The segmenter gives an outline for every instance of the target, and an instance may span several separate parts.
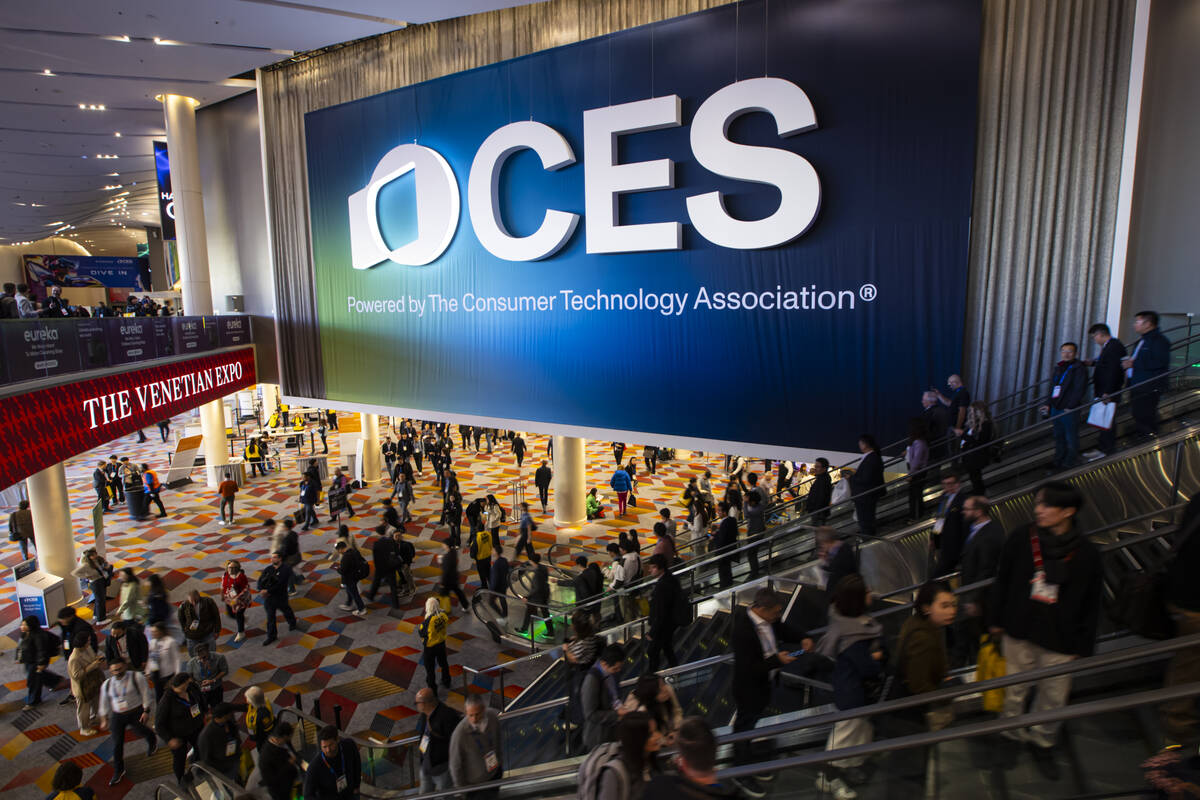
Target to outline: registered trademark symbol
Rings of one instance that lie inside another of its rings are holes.
[[[877,289],[875,285],[868,283],[861,286],[859,292],[861,300],[869,302],[872,301],[877,297]]]

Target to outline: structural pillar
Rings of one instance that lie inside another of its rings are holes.
[[[571,526],[580,525],[586,521],[585,500],[586,491],[585,440],[573,437],[553,436],[554,463],[553,461],[554,512],[555,523],[559,526]]]
[[[379,435],[379,414],[360,413],[361,427],[361,437],[363,441],[363,482],[368,485],[378,483],[381,479],[381,447]]]
[[[201,181],[198,157],[195,109],[199,102],[193,98],[172,94],[159,96],[163,104],[166,124],[178,252],[180,264],[181,288],[184,313],[188,316],[204,316],[213,314]],[[226,430],[222,400],[215,400],[201,407],[200,414],[208,486],[214,487],[220,482],[222,473],[220,467],[228,463]]]
[[[73,603],[81,599],[81,594],[78,581],[70,574],[77,564],[64,464],[60,462],[28,477],[26,484],[34,531],[34,542],[40,570],[64,579],[64,586],[67,602]],[[52,621],[59,610],[54,608],[46,608],[47,615]]]

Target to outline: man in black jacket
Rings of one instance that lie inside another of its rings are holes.
[[[737,711],[733,729],[735,733],[754,729],[770,701],[773,671],[793,662],[795,658],[779,645],[781,641],[798,642],[805,651],[812,650],[812,639],[780,622],[784,607],[784,598],[772,589],[757,590],[750,608],[735,611],[731,643],[734,652],[733,693]],[[751,740],[735,742],[735,765],[742,765],[770,759],[768,753],[756,754]],[[753,797],[762,797],[765,793],[756,777],[734,780],[743,791]]]
[[[158,702],[154,728],[156,734],[167,743],[172,755],[174,773],[179,783],[184,781],[187,754],[189,749],[196,750],[198,746],[198,737],[204,725],[204,712],[206,707],[198,689],[188,674],[181,672],[172,677],[169,691],[165,692]]]
[[[398,554],[396,542],[391,536],[387,535],[387,525],[381,525],[375,528],[376,538],[372,548],[374,567],[374,574],[371,585],[366,595],[367,599],[374,602],[382,582],[386,582],[391,591],[392,605],[394,609],[399,607],[399,597],[396,581],[396,571],[398,567]]]
[[[1131,410],[1138,432],[1146,436],[1156,436],[1158,424],[1157,407],[1161,393],[1165,386],[1161,377],[1168,371],[1171,346],[1169,340],[1158,330],[1159,316],[1155,311],[1141,311],[1135,316],[1134,329],[1141,337],[1134,347],[1133,353],[1122,362],[1131,384]]]
[[[726,501],[722,500],[718,505],[721,518],[717,531],[712,535],[709,548],[711,552],[719,552],[726,549],[733,549],[736,544],[738,526],[736,518],[731,512],[732,506]],[[727,588],[733,585],[732,570],[733,556],[726,556],[718,561],[718,570],[721,589]]]
[[[451,736],[462,718],[461,714],[446,704],[440,703],[435,692],[428,688],[423,688],[417,692],[415,699],[416,706],[421,713],[416,724],[416,735],[421,737],[419,748],[421,753],[420,794],[449,790],[453,787],[449,770],[449,745]]]
[[[516,632],[523,633],[528,629],[534,614],[545,618],[545,628],[548,635],[553,636],[553,623],[550,617],[548,609],[550,594],[548,569],[541,561],[541,554],[533,553],[529,559],[535,565],[533,575],[533,587],[530,592],[523,621]]]
[[[269,645],[277,640],[277,612],[282,612],[291,632],[297,627],[297,620],[288,600],[288,588],[291,577],[291,567],[284,563],[281,552],[272,553],[270,564],[261,573],[257,588],[263,596],[263,604],[266,617],[266,625],[267,637],[262,644]]]
[[[299,759],[290,744],[294,729],[290,722],[283,721],[276,724],[260,750],[258,766],[262,784],[266,787],[271,800],[290,800],[299,778]]]
[[[303,793],[304,800],[352,800],[358,796],[361,779],[361,759],[355,744],[348,740],[340,740],[337,728],[327,724],[319,733],[320,752],[310,763],[304,780]]]
[[[130,670],[140,671],[144,670],[148,656],[148,644],[143,630],[134,620],[120,620],[113,625],[105,642],[105,658],[110,662],[119,657],[123,658],[129,665]]]
[[[105,462],[101,461],[92,474],[92,482],[93,488],[98,498],[102,505],[102,510],[105,514],[110,511],[110,502],[108,488],[109,483],[105,471]]]
[[[935,554],[933,576],[938,577],[946,575],[956,570],[961,559],[965,540],[964,522],[962,511],[967,495],[958,475],[952,471],[943,476],[941,483],[943,491],[931,537],[931,546]]]
[[[1068,341],[1060,347],[1060,361],[1056,365],[1051,381],[1051,391],[1041,409],[1043,415],[1052,416],[1055,442],[1054,469],[1065,469],[1075,466],[1079,461],[1078,407],[1082,404],[1087,385],[1086,367],[1077,360],[1077,344]]]
[[[198,761],[216,771],[236,784],[238,783],[238,771],[240,759],[240,737],[234,721],[234,705],[227,703],[220,703],[212,711],[212,718],[199,734],[196,750]]]
[[[543,513],[547,512],[548,496],[548,491],[552,481],[552,470],[548,467],[547,462],[543,460],[540,467],[535,472],[534,479]]]
[[[589,564],[588,559],[583,555],[576,557],[575,561],[582,571],[574,578],[575,596],[575,603],[582,603],[603,593],[603,575],[598,566],[594,563]]]
[[[716,775],[717,742],[712,730],[702,717],[689,717],[683,720],[675,736],[675,766],[678,774],[662,774],[653,778],[647,786],[643,796],[649,798],[673,798],[677,800],[720,800],[737,798],[741,796],[734,787],[721,784]]]
[[[876,506],[885,493],[884,484],[885,480],[883,463],[876,440],[873,435],[865,433],[860,435],[858,445],[863,457],[854,473],[850,475],[849,480],[859,531],[866,536],[875,536],[877,532],[876,515]]]
[[[1103,583],[1099,550],[1078,527],[1076,517],[1084,498],[1077,488],[1062,482],[1047,482],[1035,494],[1035,522],[1011,530],[1001,552],[996,579],[987,610],[991,633],[1003,635],[1003,650],[1009,675],[1064,663],[1094,652]],[[1070,675],[1039,680],[1032,711],[1054,710],[1066,704],[1070,690]],[[1059,723],[1003,732],[1006,737],[1030,742],[1040,763],[1050,763],[1046,751],[1055,744]],[[1003,716],[1022,715],[1030,686],[1025,684],[1007,687]]]
[[[922,402],[923,410],[921,416],[925,420],[929,434],[930,462],[938,462],[947,458],[949,454],[949,438],[953,421],[948,408],[942,404],[936,391],[930,390],[922,394]]]
[[[1005,533],[1000,524],[990,518],[990,501],[984,496],[971,496],[964,501],[961,513],[965,534],[960,573],[960,584],[966,586],[995,577],[1005,540]],[[963,665],[973,664],[984,629],[984,600],[990,591],[990,587],[965,592],[962,597],[963,613],[954,629],[955,663]]]
[[[825,589],[827,597],[831,603],[834,590],[842,578],[858,572],[858,561],[852,544],[842,539],[834,527],[822,527],[815,530],[815,539],[821,568],[826,574]]]
[[[1200,572],[1200,492],[1192,497],[1183,512],[1173,549],[1173,556],[1167,563],[1165,592],[1168,610],[1174,619],[1176,636],[1186,636],[1200,633],[1200,581],[1196,580]],[[1189,697],[1167,703],[1162,707],[1163,723],[1168,744],[1194,744],[1200,736],[1200,723],[1195,698]],[[1164,683],[1166,688],[1200,680],[1200,646],[1178,649],[1169,663]]]
[[[660,553],[652,555],[648,562],[651,577],[656,578],[649,605],[649,627],[647,652],[650,672],[657,672],[661,655],[665,655],[670,667],[678,666],[678,660],[673,648],[673,640],[681,618],[680,603],[687,604],[679,579],[669,571],[666,557]]]
[[[507,617],[508,609],[506,595],[509,584],[509,562],[503,554],[503,548],[501,544],[493,541],[493,559],[489,576],[489,586],[491,591],[497,593],[501,597],[493,597],[493,608],[502,616]]]
[[[1089,328],[1089,335],[1095,344],[1101,348],[1098,356],[1095,360],[1083,362],[1088,366],[1093,368],[1093,388],[1095,399],[1108,402],[1116,403],[1126,380],[1121,364],[1126,355],[1126,348],[1120,340],[1112,336],[1109,327],[1102,323],[1097,323]],[[1100,430],[1096,450],[1083,454],[1090,459],[1100,458],[1115,452],[1116,426],[1114,413],[1114,421],[1110,428]]]
[[[813,524],[822,525],[827,521],[830,514],[829,508],[832,495],[832,482],[829,473],[829,462],[825,457],[820,457],[815,460],[810,469],[811,479],[804,507],[806,513],[812,514]]]

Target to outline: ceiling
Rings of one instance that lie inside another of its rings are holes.
[[[165,93],[187,94],[206,106],[254,88],[254,81],[235,77],[306,51],[418,24],[532,2],[528,0],[157,0],[42,0],[0,3],[0,246],[38,240],[54,233],[80,240],[112,242],[133,240],[122,228],[159,224],[151,142],[165,139],[163,112],[154,95]]]

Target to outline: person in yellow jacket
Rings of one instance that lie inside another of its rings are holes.
[[[450,673],[446,645],[446,638],[450,620],[435,597],[429,597],[425,605],[425,618],[418,629],[424,648],[422,659],[425,666],[428,687],[436,693],[437,689],[436,674],[436,665],[440,664],[442,672],[442,685],[448,689],[451,685]]]
[[[482,529],[475,532],[469,545],[469,555],[475,562],[481,588],[488,589],[493,549],[491,534],[487,529]]]

